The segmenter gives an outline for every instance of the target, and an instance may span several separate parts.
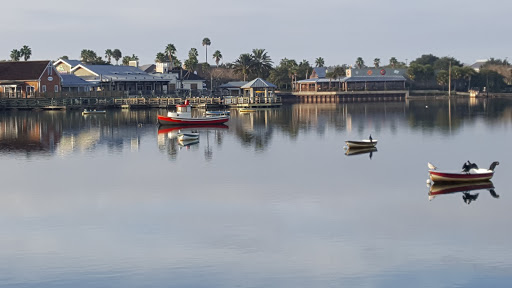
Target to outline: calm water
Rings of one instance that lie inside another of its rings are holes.
[[[474,100],[416,100],[405,102],[330,104],[295,104],[279,109],[240,114],[233,110],[228,128],[200,128],[200,143],[182,147],[174,137],[177,131],[159,130],[155,123],[158,110],[128,111],[110,111],[105,115],[82,116],[79,111],[0,111],[0,248],[0,287],[512,287],[511,186],[507,180],[512,174],[510,143],[512,132],[512,99]],[[485,168],[494,160],[500,160],[493,182],[498,199],[486,190],[470,191],[478,199],[466,204],[462,192],[440,195],[430,200],[426,184],[428,160],[443,169],[459,169],[467,159]],[[347,156],[343,147],[345,140],[366,138],[370,135],[379,141],[377,152]]]

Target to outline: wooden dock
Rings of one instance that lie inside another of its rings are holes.
[[[256,107],[277,107],[281,105],[280,98],[272,102],[246,97],[237,97],[237,100],[230,99],[229,104],[223,99],[219,97],[204,97],[182,98],[154,97],[134,97],[130,98],[122,97],[67,97],[63,98],[0,98],[0,109],[43,109],[47,110],[80,109],[90,108],[99,109],[113,108],[126,109],[166,108],[173,108],[179,104],[183,104],[187,99],[193,108],[214,109],[232,107]]]

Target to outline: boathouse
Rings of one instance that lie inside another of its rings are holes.
[[[51,61],[46,60],[44,61],[0,62],[0,97],[17,98],[28,98],[35,97],[36,93],[59,92],[61,91],[61,78]]]
[[[151,75],[143,71],[136,67],[131,66],[97,65],[91,65],[79,64],[71,70],[71,73],[96,86],[98,90],[105,91],[122,91],[128,94],[162,94],[164,86],[168,84],[169,80],[157,75]]]

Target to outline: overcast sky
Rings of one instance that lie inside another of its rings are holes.
[[[159,0],[98,0],[80,1],[58,0],[27,0],[23,2],[9,1],[2,3],[0,22],[2,34],[0,42],[0,59],[9,59],[10,51],[26,45],[32,48],[32,60],[57,59],[65,54],[72,59],[79,59],[81,49],[91,49],[103,56],[106,49],[121,49],[123,56],[134,54],[139,56],[141,64],[153,63],[156,53],[164,50],[167,43],[176,45],[178,58],[183,60],[192,46],[199,50],[199,62],[205,62],[205,49],[201,44],[203,37],[208,37],[212,43],[208,50],[208,61],[213,64],[212,53],[219,49],[224,57],[223,62],[233,62],[241,53],[249,53],[255,48],[264,48],[276,65],[283,58],[300,60],[305,59],[313,64],[316,57],[323,57],[327,66],[342,64],[354,64],[357,57],[363,57],[367,65],[373,63],[373,58],[381,58],[381,64],[389,64],[389,57],[396,57],[399,61],[408,62],[422,55],[431,53],[437,56],[451,56],[465,63],[472,63],[476,60],[492,57],[503,59],[509,56],[512,47],[511,26],[509,16],[512,11],[512,2],[493,0],[482,1],[476,0],[368,0],[364,1],[352,0],[295,1],[273,0],[248,1],[242,0],[197,0],[193,1]]]

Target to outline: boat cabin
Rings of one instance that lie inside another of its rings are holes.
[[[191,117],[191,111],[190,107],[189,102],[187,99],[184,104],[176,105],[176,112],[168,112],[168,117]]]

